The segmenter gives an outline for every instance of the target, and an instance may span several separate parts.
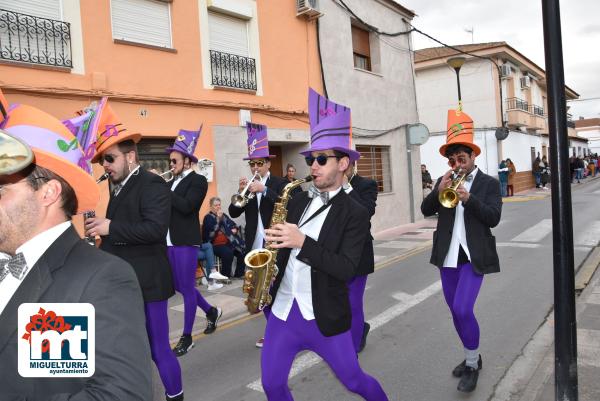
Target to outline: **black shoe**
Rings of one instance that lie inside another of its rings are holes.
[[[466,360],[464,360],[452,370],[452,375],[455,377],[460,378],[465,370],[466,366]],[[479,355],[478,364],[478,369],[476,370],[481,370],[482,368],[482,360],[481,355]]]
[[[469,366],[465,366],[465,369],[462,375],[456,390],[463,392],[472,392],[476,388],[479,374],[479,369],[476,369]]]
[[[368,334],[370,330],[370,324],[366,322],[364,322],[363,331],[361,342],[358,351],[358,353],[362,352],[366,345],[366,341]]]
[[[212,307],[210,311],[206,314],[207,322],[207,326],[205,330],[204,329],[204,334],[209,334],[213,333],[216,329],[217,327],[217,323],[220,318],[222,314],[222,312],[221,308],[218,308]]]
[[[166,401],[182,401],[184,400],[184,396],[182,392],[181,394],[172,397],[168,395],[166,395]]]
[[[173,351],[177,357],[180,357],[184,355],[195,346],[194,345],[191,335],[182,335]]]

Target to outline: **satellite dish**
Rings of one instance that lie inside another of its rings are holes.
[[[503,140],[507,138],[509,134],[509,130],[505,127],[498,127],[495,132],[496,139],[499,140]]]
[[[19,139],[10,135],[5,131],[0,130],[0,175],[8,175],[13,174],[21,170],[30,165],[33,160],[33,154],[29,146]]]
[[[409,143],[411,145],[421,145],[428,141],[429,135],[429,130],[426,125],[419,123],[413,124],[408,125]]]

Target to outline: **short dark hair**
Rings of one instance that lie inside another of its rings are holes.
[[[449,157],[455,154],[462,152],[464,152],[471,156],[473,149],[465,145],[459,144],[455,144],[448,146],[445,150],[444,155],[445,157]]]
[[[77,213],[78,205],[78,201],[74,190],[68,182],[55,173],[43,167],[33,164],[25,171],[27,183],[36,192],[42,185],[42,184],[51,180],[57,180],[61,185],[61,200],[62,202],[61,207],[66,217],[69,219]]]
[[[136,164],[139,161],[138,158],[137,144],[132,140],[129,139],[124,141],[117,143],[117,146],[120,152],[124,153],[135,152],[135,160]]]
[[[334,149],[333,152],[335,157],[339,160],[344,157],[348,157],[349,159],[349,154],[345,153],[341,151],[337,150]]]

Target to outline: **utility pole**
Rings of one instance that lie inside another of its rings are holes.
[[[555,341],[555,401],[578,401],[576,305],[575,304],[573,230],[567,128],[567,115],[565,91],[559,0],[542,0],[546,73],[548,93],[550,156],[552,195],[552,204],[554,291]]]

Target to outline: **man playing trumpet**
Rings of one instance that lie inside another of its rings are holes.
[[[468,115],[459,110],[448,110],[448,122],[447,143],[440,148],[440,153],[447,158],[451,169],[442,177],[438,179],[432,191],[422,202],[421,211],[426,216],[438,215],[437,229],[434,235],[432,252],[430,262],[439,268],[444,296],[452,315],[455,327],[464,348],[465,360],[453,369],[452,375],[459,378],[458,391],[471,392],[476,388],[479,371],[482,367],[482,360],[479,351],[479,326],[473,310],[485,274],[499,272],[499,261],[494,238],[490,229],[500,222],[502,203],[497,180],[479,170],[475,164],[476,157],[480,154],[480,149],[473,141],[473,121]],[[440,199],[439,195],[444,189],[449,196]],[[450,198],[457,202],[445,202]]]

